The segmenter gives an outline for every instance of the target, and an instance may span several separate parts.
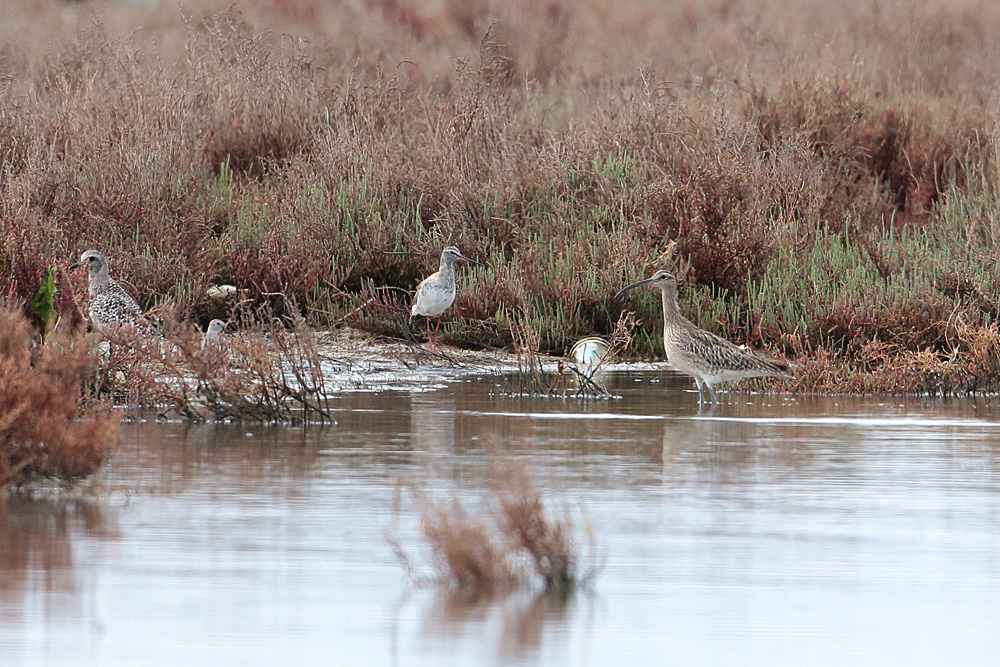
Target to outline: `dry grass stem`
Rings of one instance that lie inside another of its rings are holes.
[[[223,334],[219,347],[203,346],[203,335],[174,314],[166,314],[161,326],[166,339],[161,341],[151,339],[140,331],[124,330],[114,333],[107,344],[107,354],[101,357],[90,388],[92,396],[120,403],[159,408],[162,417],[177,416],[193,421],[240,421],[274,423],[336,423],[328,408],[329,393],[326,387],[322,360],[313,331],[298,316],[287,324],[261,313],[248,318],[252,333],[230,336]]]
[[[539,336],[526,317],[511,324],[511,335],[518,363],[518,373],[508,382],[514,386],[508,393],[520,396],[536,396],[570,398],[614,398],[600,380],[600,372],[627,349],[632,340],[632,330],[636,323],[634,314],[627,312],[621,314],[611,334],[607,352],[595,363],[580,371],[576,363],[561,358],[556,360],[555,371],[545,370],[546,359],[539,352]]]

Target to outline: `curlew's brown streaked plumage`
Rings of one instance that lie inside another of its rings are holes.
[[[764,358],[696,326],[681,314],[677,298],[677,282],[675,277],[667,271],[659,271],[650,278],[628,285],[616,294],[616,299],[626,292],[640,286],[648,285],[661,289],[664,317],[664,347],[669,361],[676,369],[694,378],[699,392],[699,405],[704,404],[703,385],[708,388],[713,406],[718,403],[713,387],[714,383],[757,377],[791,377],[788,365],[780,361]]]

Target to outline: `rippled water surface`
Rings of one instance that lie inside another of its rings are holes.
[[[139,423],[125,425],[122,447],[103,476],[99,493],[77,499],[10,497],[0,505],[0,666],[19,665],[888,665],[996,665],[1000,650],[1000,399],[960,400],[787,397],[729,394],[714,413],[699,414],[689,383],[668,373],[619,373],[610,379],[621,400],[588,402],[503,397],[494,376],[465,380],[414,391],[345,394],[336,401],[338,426],[309,429]],[[415,508],[400,478],[439,494],[481,499],[493,462],[523,460],[548,498],[587,514],[607,562],[592,589],[561,599],[529,589],[476,597],[435,587],[410,587],[384,536],[391,529],[414,555],[422,556]]]

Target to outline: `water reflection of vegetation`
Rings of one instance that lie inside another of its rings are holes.
[[[217,488],[252,491],[269,484],[284,485],[291,479],[303,489],[315,474],[315,469],[320,456],[321,439],[326,432],[321,425],[306,429],[262,425],[169,423],[165,424],[136,423],[122,425],[123,443],[113,462],[113,479],[103,481],[104,486],[116,489],[122,485],[140,493],[164,493],[208,483]],[[133,488],[137,481],[143,486]]]
[[[69,499],[54,497],[32,498],[22,493],[0,497],[0,603],[1,610],[24,610],[26,605],[10,603],[37,593],[33,588],[41,587],[38,597],[45,607],[44,612],[47,616],[55,610],[48,607],[51,602],[65,607],[65,601],[54,602],[52,593],[77,594],[80,588],[77,580],[74,540],[82,536],[108,537],[117,534],[117,524],[98,503],[87,499]],[[39,571],[44,572],[44,576],[36,576]]]
[[[543,591],[519,589],[495,590],[477,590],[461,589],[436,591],[422,614],[422,634],[432,636],[448,633],[459,634],[471,624],[485,625],[492,618],[498,618],[500,629],[497,644],[498,653],[506,661],[516,661],[528,659],[542,647],[546,629],[562,623],[581,593],[577,591]]]

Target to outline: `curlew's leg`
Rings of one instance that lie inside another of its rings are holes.
[[[701,380],[694,376],[694,380],[699,393],[699,409],[703,404],[704,402],[702,389],[702,385]]]
[[[710,383],[706,382],[706,385],[710,393],[712,405],[718,405],[719,403],[713,388]]]

